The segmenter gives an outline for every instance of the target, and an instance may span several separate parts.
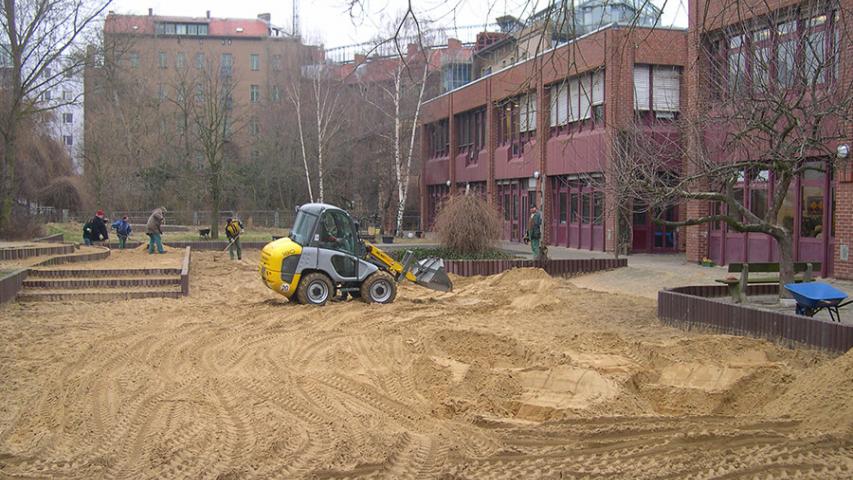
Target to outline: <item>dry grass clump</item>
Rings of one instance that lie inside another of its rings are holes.
[[[445,248],[461,254],[477,254],[491,250],[502,234],[502,222],[498,212],[494,207],[488,204],[486,200],[474,195],[455,195],[446,200],[438,213],[435,228],[440,241]]]

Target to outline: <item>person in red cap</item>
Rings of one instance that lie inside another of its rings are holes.
[[[104,217],[104,211],[99,209],[94,216],[84,227],[84,234],[83,236],[85,245],[91,245],[95,242],[108,240],[109,236]]]

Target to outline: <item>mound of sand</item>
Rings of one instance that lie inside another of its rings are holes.
[[[845,354],[812,369],[800,372],[787,390],[783,394],[766,405],[764,413],[772,417],[789,416],[803,420],[803,427],[808,429],[835,431],[853,435],[853,349]]]

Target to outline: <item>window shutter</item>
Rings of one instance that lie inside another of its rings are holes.
[[[593,73],[592,96],[592,105],[600,105],[604,103],[604,70],[599,70]]]
[[[580,93],[579,82],[576,77],[569,82],[570,88],[569,96],[570,102],[569,117],[568,121],[572,122],[576,121],[580,119],[580,108],[579,104],[580,100]]]
[[[562,125],[566,124],[568,119],[568,83],[564,80],[559,86],[559,93],[558,100],[559,106],[558,123]]]
[[[579,95],[580,105],[579,110],[580,116],[578,117],[582,120],[590,118],[591,90],[591,75],[584,75],[579,78]]]
[[[649,110],[649,105],[650,101],[649,94],[649,65],[635,65],[634,70],[634,88],[635,110]]]
[[[559,119],[560,97],[561,84],[559,84],[550,86],[550,126],[553,127],[560,125]]]
[[[530,93],[527,97],[528,117],[528,130],[535,130],[537,127],[537,95],[534,91],[534,93]]]
[[[665,112],[677,112],[680,108],[680,73],[677,68],[665,66],[659,66],[654,68],[653,73],[653,110]]]

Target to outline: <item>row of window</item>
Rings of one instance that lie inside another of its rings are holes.
[[[603,121],[604,87],[604,73],[601,69],[592,73],[584,74],[550,86],[550,127],[556,127],[592,118],[596,121]]]
[[[604,215],[604,193],[600,191],[588,191],[580,192],[576,190],[571,192],[562,191],[558,193],[558,202],[557,209],[558,217],[557,219],[560,225],[573,224],[591,224],[599,225],[603,223]]]
[[[234,64],[233,54],[229,53],[222,53],[220,57],[220,69],[227,74],[231,74],[232,68]],[[178,51],[175,55],[175,68],[180,69],[186,68],[187,63],[187,53]],[[261,63],[260,54],[253,53],[249,55],[249,66],[251,71],[259,71]],[[204,52],[197,52],[194,56],[194,66],[198,69],[205,69],[207,60]],[[161,50],[158,54],[158,67],[165,70],[169,66],[168,53]],[[138,68],[140,65],[140,56],[139,52],[129,52],[128,57],[129,65],[133,68]],[[279,53],[271,56],[271,64],[273,71],[281,71],[282,67],[282,57]]]
[[[261,99],[260,86],[254,84],[250,86],[250,103],[259,103]],[[270,99],[277,102],[281,100],[281,88],[277,85],[270,86]],[[204,97],[205,93],[202,84],[195,84],[195,90],[196,100],[201,101]],[[164,101],[167,97],[166,86],[161,83],[158,88],[158,96],[160,101]],[[178,102],[182,102],[186,93],[180,88],[176,88],[175,97]]]
[[[795,219],[799,210],[800,223],[798,227],[800,237],[817,238],[823,236],[823,220],[825,205],[825,193],[827,185],[832,189],[832,172],[827,173],[827,164],[823,161],[812,161],[797,179],[792,183],[779,211],[779,217],[783,226],[793,232],[795,231]],[[773,194],[773,174],[767,170],[756,170],[741,173],[734,191],[734,197],[748,210],[760,218],[765,216],[769,208],[769,202]],[[714,214],[721,214],[727,208],[719,203],[714,203]],[[724,226],[723,222],[711,223],[711,230],[722,230]],[[831,210],[831,234],[835,233],[834,206]],[[742,215],[736,212],[732,214],[738,221],[743,221]],[[834,203],[835,195],[829,196]]]
[[[774,86],[788,88],[800,84],[822,84],[833,80],[838,77],[840,50],[839,46],[838,11],[810,12],[794,12],[782,17],[766,19],[711,36],[706,46],[711,66],[711,93],[716,98],[721,98],[724,93],[731,96],[754,91],[760,92]]]
[[[508,100],[502,103],[498,109],[498,119],[497,144],[504,146],[509,145],[513,157],[522,156],[525,143],[534,138],[537,125],[537,96],[534,91]]]
[[[62,97],[61,97],[63,101],[70,102],[75,100],[75,96],[71,90],[63,90],[62,93]],[[50,89],[47,89],[41,92],[41,99],[45,101],[49,101],[53,99],[52,93]]]
[[[427,149],[427,154],[428,158],[435,158],[449,155],[449,124],[447,118],[427,125],[426,127]]]
[[[558,129],[564,126],[592,120],[593,125],[602,123],[604,119],[605,75],[603,69],[570,78],[549,86],[550,127]],[[679,67],[655,65],[635,65],[633,74],[634,82],[634,108],[639,113],[653,112],[657,118],[673,118],[680,109],[681,71]],[[517,157],[523,153],[526,142],[534,138],[537,127],[537,96],[534,91],[504,101],[496,111],[498,119],[497,145],[510,145],[512,156]],[[485,121],[485,108],[456,115],[458,151],[478,151],[485,147],[486,126]],[[429,153],[432,157],[444,155],[449,140],[440,129],[438,123],[428,127],[430,139]]]
[[[470,161],[475,161],[474,156],[476,153],[485,148],[486,130],[486,108],[481,108],[456,115],[455,122],[457,133],[457,149],[458,153],[468,152],[472,155],[469,156]]]
[[[155,24],[155,34],[160,35],[198,36],[208,36],[208,25],[205,23],[183,23],[159,22]]]

